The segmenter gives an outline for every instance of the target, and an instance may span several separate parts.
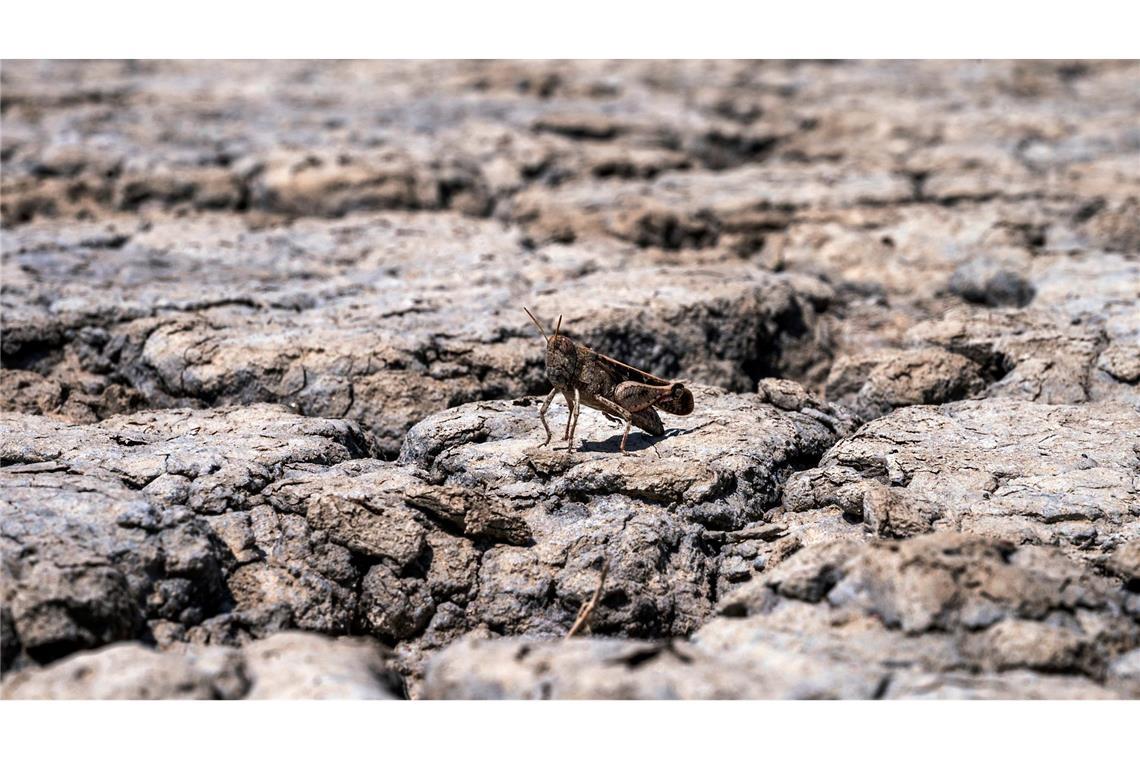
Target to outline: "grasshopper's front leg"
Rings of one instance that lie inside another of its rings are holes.
[[[559,389],[555,388],[549,392],[540,408],[540,418],[546,433],[546,439],[539,447],[546,446],[551,440],[552,434],[546,419],[546,414],[554,398]]]
[[[569,453],[573,453],[573,443],[581,407],[580,396],[579,389],[575,386],[573,390],[573,402],[571,403],[570,416],[568,420],[567,445],[567,449]],[[570,396],[567,394],[568,400]]]

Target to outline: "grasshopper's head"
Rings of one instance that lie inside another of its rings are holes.
[[[523,308],[539,330],[547,344],[545,360],[548,380],[557,388],[566,388],[571,386],[578,370],[578,345],[572,340],[559,334],[562,317],[560,316],[553,336],[548,337],[539,322],[528,310]]]
[[[546,372],[548,378],[554,386],[562,388],[571,386],[578,371],[578,354],[577,345],[569,338],[556,334],[548,339],[546,353]]]

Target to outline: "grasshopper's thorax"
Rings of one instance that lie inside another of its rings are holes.
[[[546,354],[546,371],[548,380],[557,388],[566,388],[571,387],[578,371],[578,356],[577,345],[567,337],[556,335],[548,340]]]

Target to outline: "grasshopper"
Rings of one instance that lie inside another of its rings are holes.
[[[572,452],[575,431],[582,403],[601,412],[609,419],[626,422],[619,448],[624,455],[631,425],[655,436],[663,435],[665,431],[657,410],[680,416],[691,414],[694,407],[693,395],[682,383],[663,379],[608,357],[559,334],[562,319],[560,315],[553,336],[548,337],[542,326],[530,311],[524,307],[525,312],[538,329],[546,343],[546,376],[553,386],[540,408],[540,417],[547,436],[541,446],[548,445],[553,437],[545,416],[556,394],[562,392],[570,410],[564,435],[568,450]]]

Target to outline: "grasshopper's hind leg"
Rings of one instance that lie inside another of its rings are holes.
[[[605,410],[613,415],[621,418],[625,423],[623,434],[620,446],[620,451],[624,454],[628,453],[625,448],[633,420],[633,416],[629,410],[610,400],[602,397],[597,397],[596,400]]]
[[[546,446],[550,441],[553,436],[546,419],[546,414],[558,390],[555,388],[549,392],[540,408],[540,419],[545,430],[546,434],[546,439],[539,447]]]

